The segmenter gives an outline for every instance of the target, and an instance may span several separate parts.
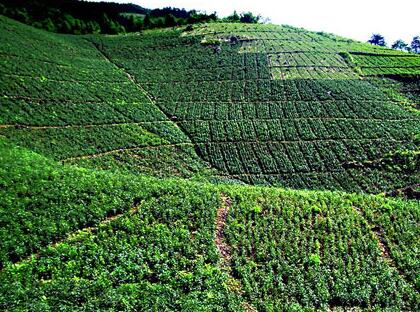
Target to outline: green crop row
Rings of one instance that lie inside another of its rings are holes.
[[[0,217],[1,257],[2,267],[0,273],[0,310],[65,311],[114,309],[119,310],[189,310],[201,307],[205,310],[230,311],[239,309],[238,295],[229,291],[227,285],[227,275],[217,266],[219,258],[214,243],[214,223],[208,220],[214,220],[220,201],[218,193],[209,186],[197,186],[191,191],[192,185],[179,181],[160,181],[142,177],[125,176],[58,166],[37,154],[1,144],[1,188],[2,206]],[[74,233],[69,238],[61,239],[68,233],[87,226],[91,228]],[[36,252],[36,254],[21,262],[20,258]],[[115,218],[97,224],[107,216]],[[57,244],[51,244],[60,239]]]
[[[198,144],[201,155],[214,166],[232,174],[269,174],[303,172],[342,171],[343,165],[353,161],[365,161],[378,159],[390,150],[394,150],[403,147],[409,148],[413,146],[406,143],[398,143],[392,140],[374,141],[368,140],[364,141],[352,140],[338,140],[334,141],[300,142],[299,141],[286,143],[278,142],[246,142],[224,143],[208,143]],[[249,157],[253,157],[251,161]]]
[[[0,129],[0,134],[7,138],[12,142],[31,149],[43,154],[50,156],[55,159],[62,159],[106,152],[116,150],[121,150],[153,146],[166,145],[182,143],[188,143],[189,139],[180,131],[171,124],[163,123],[146,123],[141,125],[133,124],[128,124],[104,126],[65,128],[48,128],[42,129],[20,128],[8,128]]]
[[[222,81],[204,81],[179,82],[152,84],[147,84],[147,90],[160,102],[252,102],[287,101],[315,101],[338,100],[356,100],[358,101],[387,100],[386,95],[379,89],[370,85],[364,81],[357,80],[333,79],[335,80],[323,79],[314,80],[306,79],[291,79],[283,81],[275,80]]]
[[[418,227],[420,207],[417,201],[390,200],[375,196],[350,195],[343,193],[297,191],[239,186],[214,185],[173,180],[163,180],[93,171],[58,165],[36,154],[2,142],[1,153],[2,208],[0,216],[3,267],[0,271],[0,308],[4,310],[62,311],[105,310],[186,310],[241,311],[248,304],[261,311],[272,311],[280,307],[287,312],[305,309],[418,310],[419,296],[415,285],[418,274]],[[216,212],[223,204],[229,207],[221,238],[229,247],[230,261],[221,260],[215,243]],[[324,183],[333,177],[324,176]]]
[[[410,271],[402,266],[403,261],[416,263],[418,256],[418,242],[415,240],[405,245],[409,238],[418,235],[418,230],[414,225],[419,219],[419,206],[417,202],[388,202],[372,198],[368,200],[360,197],[347,195],[337,196],[331,193],[284,194],[263,190],[241,192],[238,188],[230,193],[233,201],[227,220],[226,236],[228,244],[232,247],[232,275],[239,280],[249,301],[260,311],[274,311],[280,306],[284,310],[345,308],[343,309],[364,309],[417,310],[419,306],[419,295],[411,283]],[[380,244],[391,244],[402,260],[394,265],[388,256],[382,254]],[[377,213],[378,217],[372,223],[363,216],[371,211]],[[387,229],[387,236],[379,236],[375,231],[376,225]],[[405,228],[405,237],[402,230],[393,227],[398,224]],[[403,246],[413,246],[412,250]],[[418,265],[413,271],[418,272]]]
[[[122,82],[98,82],[94,81],[84,82],[75,82],[51,80],[47,78],[26,77],[10,76],[2,75],[0,81],[3,85],[2,96],[4,97],[31,98],[43,100],[54,101],[94,102],[101,102],[108,101],[112,102],[125,101],[147,102],[147,98],[139,91],[137,87],[127,80]]]
[[[347,67],[347,65],[342,58],[337,54],[317,53],[311,52],[313,53],[285,53],[267,54],[269,61],[270,66],[286,67],[289,66],[296,66],[321,67],[319,66],[328,67]]]
[[[418,184],[420,177],[411,173],[386,171],[375,169],[364,168],[362,169],[355,169],[331,171],[311,172],[280,173],[272,174],[226,174],[218,177],[224,179],[228,179],[252,185],[258,185],[271,186],[294,189],[338,190],[343,191],[357,193],[370,193],[377,194],[387,192],[391,192],[397,189],[404,189],[408,186]]]
[[[362,55],[353,55],[353,58],[357,65],[358,66],[364,68],[393,68],[391,67],[401,68],[420,67],[420,57],[414,55],[408,56],[382,56],[378,55],[374,56],[370,55]]]
[[[389,75],[420,75],[420,67],[392,67],[388,68],[384,67],[378,67],[370,68],[372,67],[361,68],[363,75],[369,76],[384,75],[384,76]]]
[[[332,67],[275,67],[270,69],[274,78],[283,80],[290,79],[353,79],[357,78],[356,73],[352,70],[348,68]]]
[[[271,141],[290,141],[337,140],[358,139],[362,140],[377,139],[381,138],[388,139],[409,141],[414,135],[418,128],[418,120],[394,120],[388,121],[384,120],[348,119],[282,119],[269,119],[265,120],[259,119],[254,120],[228,121],[189,121],[180,123],[181,128],[191,137],[194,142],[201,143],[212,142]]]
[[[73,164],[82,167],[105,170],[116,170],[128,173],[144,174],[156,177],[170,177],[197,178],[201,176],[209,176],[212,172],[197,155],[192,144],[188,143],[171,146],[149,146],[136,149],[117,151],[113,153],[102,155],[99,157],[83,158],[66,161],[67,164]]]
[[[233,103],[223,102],[169,102],[160,103],[160,105],[165,112],[170,115],[175,116],[177,121],[197,121],[204,120],[237,121],[248,122],[267,119],[277,119],[280,121],[284,119],[291,119],[302,120],[314,118],[338,119],[342,118],[355,119],[369,119],[373,120],[377,119],[394,120],[415,118],[411,113],[403,109],[391,101],[360,101],[355,106],[353,101],[343,100],[331,100],[322,102],[316,101],[292,101],[258,102],[253,103],[243,102],[237,102]]]
[[[67,126],[72,125],[76,126],[87,125],[101,125],[121,123],[150,122],[169,122],[163,114],[149,103],[131,102],[120,101],[114,102],[80,102],[76,101],[64,102],[57,100],[38,101],[34,100],[26,99],[2,98],[2,104],[0,107],[0,124],[12,124],[31,126]]]

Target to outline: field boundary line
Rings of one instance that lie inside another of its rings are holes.
[[[128,152],[141,149],[157,149],[163,147],[167,147],[188,146],[194,146],[194,144],[189,142],[188,142],[183,143],[162,144],[156,145],[149,145],[133,147],[125,148],[120,148],[100,153],[90,154],[71,157],[59,160],[62,163],[87,159],[96,158],[120,152]]]
[[[93,226],[88,226],[82,227],[73,231],[69,233],[64,237],[60,239],[45,246],[41,247],[41,249],[27,256],[22,258],[21,260],[17,261],[12,264],[14,266],[21,264],[28,261],[33,258],[38,258],[41,254],[42,251],[48,248],[55,248],[59,245],[67,241],[71,241],[72,239],[76,238],[82,234],[89,233],[95,233],[100,227],[110,223],[124,216],[128,215],[132,215],[136,213],[139,209],[143,202],[144,201],[137,202],[136,199],[134,203],[130,209],[113,215],[107,216],[103,219]],[[7,269],[4,267],[0,269],[0,273]]]
[[[155,121],[150,121],[132,122],[128,122],[101,124],[69,125],[44,125],[46,126],[38,125],[32,125],[14,124],[10,124],[0,125],[0,128],[7,128],[28,129],[40,130],[47,129],[59,129],[80,128],[84,128],[107,127],[115,127],[127,125],[144,125],[156,123],[164,124],[165,123],[173,123],[168,120],[157,120]]]
[[[318,139],[310,139],[304,140],[300,139],[292,140],[254,140],[256,141],[248,140],[226,141],[214,141],[194,142],[194,144],[232,144],[234,145],[238,143],[252,144],[259,143],[266,143],[271,144],[275,143],[286,144],[300,143],[319,142],[331,142],[340,141],[349,142],[353,141],[362,142],[378,141],[405,142],[412,142],[409,140],[399,140],[386,137],[381,138],[363,138],[359,139],[355,138],[340,138]]]

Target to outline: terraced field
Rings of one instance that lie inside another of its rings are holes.
[[[40,31],[0,16],[0,265],[0,310],[11,311],[416,311],[420,310],[419,197],[420,171],[419,56],[364,44],[331,35],[286,26],[233,24],[198,25],[188,31],[183,28],[155,30],[120,36],[64,36]],[[401,193],[410,198],[387,198]]]
[[[200,171],[205,171],[208,167],[196,156],[191,142],[181,130],[174,124],[148,99],[143,90],[130,79],[125,72],[109,62],[88,38],[50,34],[0,17],[1,55],[1,81],[0,134],[12,141],[63,162],[73,162],[80,159],[87,159],[101,157],[104,161],[96,167],[102,168],[115,167],[112,161],[108,164],[104,162],[111,155],[121,158],[121,166],[129,166],[131,171],[152,172],[156,175],[172,175],[191,176]]]
[[[388,66],[405,66],[407,73],[420,73],[414,65],[419,62],[419,57],[400,53],[321,34],[312,33],[294,28],[262,25],[252,26],[216,24],[180,34],[172,31],[144,34],[140,40],[137,36],[102,38],[99,45],[110,61],[126,71],[150,93],[159,108],[184,131],[194,144],[198,155],[217,169],[219,176],[252,184],[267,184],[299,188],[322,189],[337,189],[349,191],[376,193],[412,184],[419,180],[418,174],[374,168],[352,168],[348,163],[374,161],[391,151],[418,148],[414,141],[415,135],[419,133],[419,114],[408,111],[380,87],[363,78],[355,69],[363,56],[351,56],[357,50],[364,55],[372,55],[372,64],[378,63],[379,71],[382,58],[401,61]],[[395,75],[401,74],[400,67],[390,67]],[[219,43],[213,46],[202,47],[206,41]],[[345,55],[350,55],[356,66],[349,62]]]
[[[361,77],[351,64],[359,67],[363,75],[383,74],[381,64],[387,64],[388,73],[401,74],[401,68],[407,68],[406,74],[416,73],[419,58],[342,39],[292,28],[266,25],[249,26],[216,24],[188,32],[167,30],[147,32],[140,35],[97,37],[63,37],[34,30],[24,31],[14,23],[3,19],[2,77],[4,81],[1,134],[13,141],[62,161],[98,168],[121,168],[129,171],[165,175],[191,176],[210,167],[217,170],[216,175],[224,179],[234,179],[253,184],[268,184],[295,188],[328,189],[374,193],[389,191],[415,183],[419,175],[400,171],[378,168],[354,168],[348,163],[374,161],[395,150],[417,148],[414,139],[419,132],[419,115],[405,109],[380,87]],[[49,40],[49,49],[33,52],[24,66],[17,66],[20,60],[26,59],[25,51],[19,54],[16,45],[36,46],[42,40]],[[202,46],[205,40],[213,40],[218,45]],[[52,57],[47,50],[55,50]],[[349,52],[351,63],[345,56]],[[15,41],[17,31],[20,41]]]

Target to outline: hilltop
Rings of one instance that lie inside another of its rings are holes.
[[[152,30],[125,35],[91,35],[77,36],[48,33],[0,16],[0,77],[1,81],[0,110],[0,308],[7,310],[116,310],[289,311],[312,310],[415,310],[419,308],[419,220],[420,68],[420,56],[288,26],[220,23]],[[407,198],[385,198],[401,193]]]

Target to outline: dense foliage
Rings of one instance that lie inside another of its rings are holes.
[[[413,54],[357,42],[322,32],[315,33],[293,27],[257,24],[217,23],[170,29],[157,29],[121,36],[84,35],[80,36],[60,35],[39,30],[0,15],[0,271],[0,311],[248,311],[418,311],[420,299],[419,225],[420,219],[420,114],[419,57]],[[298,189],[292,190],[250,184],[272,185]],[[165,10],[149,14],[167,14]],[[387,198],[401,195],[407,198]]]
[[[173,8],[155,9],[147,9],[137,5],[131,4],[124,4],[108,2],[92,2],[76,0],[37,0],[33,1],[19,0],[0,0],[0,14],[13,18],[19,21],[48,31],[72,34],[89,34],[93,33],[114,34],[128,32],[134,32],[146,29],[162,27],[170,27],[178,25],[192,24],[202,22],[209,22],[218,20],[216,14],[205,14],[194,10],[188,11],[184,9]]]
[[[419,228],[417,223],[420,217],[419,202],[389,201],[378,198],[329,193],[304,192],[288,193],[269,190],[245,190],[238,188],[229,193],[233,199],[233,205],[228,218],[226,234],[228,242],[232,247],[232,275],[241,281],[246,298],[260,311],[274,311],[280,306],[286,311],[316,308],[330,310],[343,308],[347,310],[353,309],[384,310],[415,310],[419,309],[418,276],[419,265],[418,242]]]
[[[15,142],[58,160],[71,161],[80,157],[87,163],[92,156],[111,152],[117,156],[112,167],[124,169],[129,163],[132,170],[139,172],[148,172],[160,176],[176,175],[181,176],[190,176],[205,169],[206,165],[198,158],[188,137],[167,118],[128,77],[123,71],[106,60],[91,42],[79,37],[60,37],[56,35],[20,25],[0,16],[2,31],[0,52],[3,56],[0,61],[1,81],[2,88],[0,111],[0,134]],[[34,46],[31,50],[19,48],[23,46]],[[110,168],[106,163],[97,167]],[[20,39],[16,40],[17,33]]]
[[[419,133],[419,116],[404,109],[381,88],[359,78],[370,70],[381,73],[383,68],[396,74],[418,73],[419,57],[392,50],[363,45],[321,33],[312,33],[295,28],[266,25],[246,26],[235,24],[212,24],[181,33],[181,37],[175,32],[149,33],[139,40],[135,36],[102,40],[100,46],[112,61],[135,77],[155,99],[157,104],[166,115],[171,117],[196,145],[199,155],[220,171],[222,177],[238,179],[251,184],[272,184],[296,188],[329,189],[376,193],[416,183],[419,178],[418,172],[408,173],[383,167],[348,167],[347,163],[355,161],[363,162],[378,159],[388,152],[399,149],[415,149],[414,135]],[[313,47],[321,48],[314,52]]]
[[[1,242],[3,267],[0,271],[0,308],[4,310],[61,311],[106,310],[237,311],[252,306],[259,311],[273,311],[280,305],[285,312],[306,309],[361,309],[417,310],[419,301],[418,286],[418,244],[420,209],[418,202],[386,199],[378,197],[326,192],[286,191],[277,189],[204,184],[175,180],[160,180],[139,176],[129,176],[59,165],[33,152],[2,142],[0,158],[2,189]],[[224,264],[217,251],[215,238],[216,212],[229,199],[227,217],[222,239],[228,243],[231,261]]]
[[[382,86],[359,79],[359,75],[376,76],[385,70],[401,75],[417,71],[418,56],[357,43],[322,33],[313,33],[290,27],[280,27],[269,25],[213,24],[184,31],[162,30],[121,37],[63,37],[29,29],[23,32],[18,25],[4,19],[2,72],[3,96],[0,119],[4,126],[0,133],[15,142],[57,159],[96,168],[119,169],[135,172],[154,172],[158,176],[172,175],[189,176],[203,173],[208,163],[218,170],[218,177],[240,180],[252,184],[271,184],[296,188],[329,189],[375,193],[389,191],[417,183],[419,175],[386,167],[348,166],[352,162],[367,164],[395,150],[414,150],[417,146],[413,138],[419,131],[419,115],[399,105],[404,94],[397,90],[398,98]],[[30,54],[16,47],[23,44],[39,47]],[[24,66],[16,66],[18,60],[28,58]],[[43,40],[49,44],[48,51],[39,44]],[[203,39],[217,44],[202,46]],[[15,40],[15,32],[22,34],[19,41]],[[313,52],[313,46],[323,47]],[[48,53],[52,48],[55,52],[53,56]]]
[[[0,271],[0,310],[63,311],[115,309],[121,311],[155,310],[188,310],[237,311],[239,304],[238,294],[229,292],[227,276],[218,266],[218,257],[213,239],[214,223],[208,220],[213,220],[220,200],[217,192],[209,186],[195,185],[179,181],[160,181],[143,177],[125,176],[60,166],[40,156],[2,142],[0,158],[0,193],[2,200],[1,210],[0,247]],[[18,260],[30,254],[34,254],[23,261]],[[109,218],[92,227],[105,217]]]

